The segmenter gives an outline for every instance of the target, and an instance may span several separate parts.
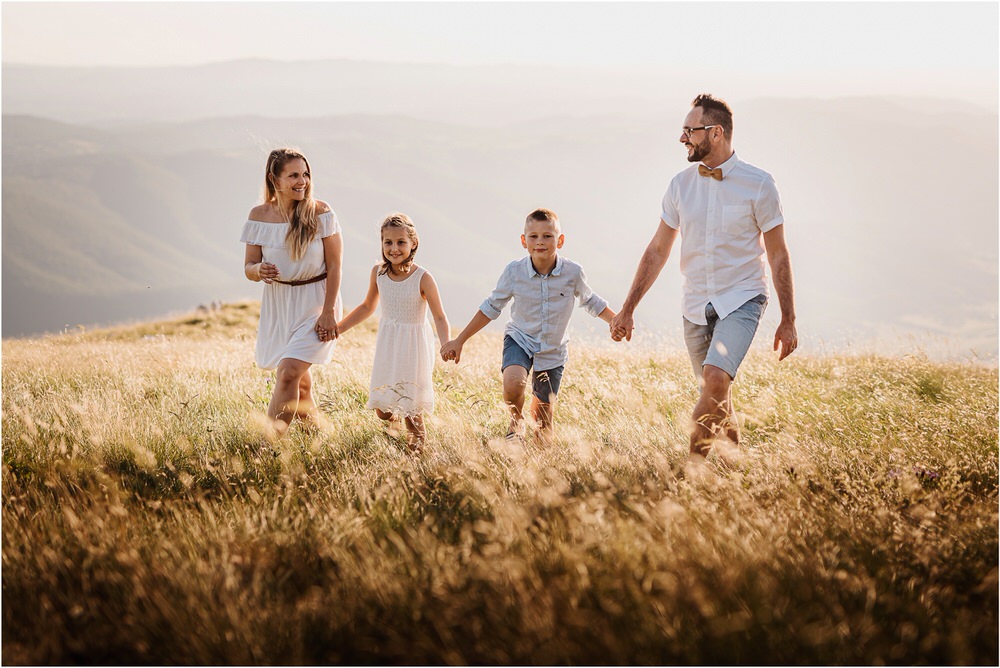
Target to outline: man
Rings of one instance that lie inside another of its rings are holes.
[[[662,213],[657,230],[641,259],[632,285],[622,308],[610,325],[613,340],[632,339],[634,311],[665,265],[677,235],[681,234],[680,269],[684,277],[683,312],[686,344],[702,391],[695,408],[690,443],[691,461],[703,462],[717,439],[739,445],[739,431],[731,397],[731,386],[755,333],[768,299],[766,256],[781,309],[781,320],[774,335],[774,347],[781,361],[797,348],[792,270],[784,234],[782,208],[772,176],[738,158],[732,148],[732,109],[722,100],[706,94],[694,98],[679,140],[687,149],[689,162],[696,163],[674,177],[663,199]]]

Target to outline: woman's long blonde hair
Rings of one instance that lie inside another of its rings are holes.
[[[318,217],[316,211],[316,203],[313,197],[313,185],[309,163],[305,156],[296,149],[286,147],[272,150],[268,157],[265,174],[264,197],[265,202],[277,206],[277,198],[275,182],[289,161],[297,159],[303,160],[310,175],[306,188],[304,199],[296,205],[293,211],[286,240],[288,244],[291,258],[297,261],[303,257],[308,246],[315,238],[318,230]]]
[[[407,273],[412,264],[419,245],[419,239],[413,222],[406,214],[396,212],[391,214],[385,218],[380,227],[380,249],[381,245],[382,232],[388,228],[400,228],[405,229],[413,247],[409,255],[401,264],[401,270]],[[392,263],[384,257],[384,251],[382,254],[383,262],[378,275],[384,275],[391,269]]]

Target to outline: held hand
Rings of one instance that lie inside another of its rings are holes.
[[[336,319],[332,313],[324,313],[318,318],[314,329],[321,341],[332,341],[338,338],[339,334],[338,329],[338,324]]]
[[[773,349],[778,352],[780,346],[779,361],[783,360],[793,352],[794,352],[798,345],[796,328],[794,322],[789,322],[783,319],[779,324],[776,330],[774,338]]]
[[[440,353],[443,361],[454,361],[457,365],[460,360],[462,345],[457,343],[454,339],[444,344],[441,348]]]
[[[269,262],[261,262],[258,268],[260,279],[264,282],[270,284],[275,279],[279,279],[280,273],[276,265]]]
[[[336,329],[332,330],[328,330],[321,328],[317,327],[316,332],[319,340],[324,342],[333,341],[337,339],[339,335]]]
[[[619,342],[624,338],[626,341],[630,341],[634,328],[634,322],[632,314],[623,310],[619,313],[611,320],[609,328],[612,340]]]

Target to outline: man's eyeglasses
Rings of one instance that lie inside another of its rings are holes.
[[[718,127],[717,123],[716,125],[708,125],[696,127],[682,127],[682,133],[686,138],[690,139],[693,132],[701,130],[706,130],[711,128]]]

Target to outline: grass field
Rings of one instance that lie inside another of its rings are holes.
[[[574,347],[561,392],[553,445],[505,443],[498,370],[500,337],[487,332],[468,343],[461,366],[437,365],[437,411],[429,419],[426,453],[415,459],[365,406],[375,325],[352,331],[339,343],[333,364],[314,370],[314,383],[330,433],[296,429],[274,445],[262,438],[261,417],[270,396],[271,378],[252,363],[257,304],[247,303],[164,322],[3,343],[2,659],[4,664],[989,664],[998,663],[998,377],[996,367],[932,362],[923,357],[811,356],[803,350],[779,365],[772,356],[752,352],[733,391],[746,439],[737,467],[694,478],[680,474],[687,456],[687,420],[696,392],[685,353]]]

